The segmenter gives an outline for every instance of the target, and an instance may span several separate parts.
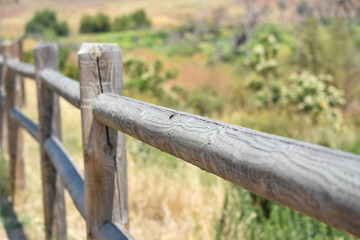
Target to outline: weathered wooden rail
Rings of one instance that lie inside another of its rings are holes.
[[[5,43],[1,45],[0,59],[2,74],[0,85],[1,94],[0,123],[0,135],[5,137],[4,130],[8,129],[7,144],[2,140],[2,147],[8,149],[10,156],[13,202],[20,202],[25,187],[24,168],[22,153],[22,141],[20,127],[26,130],[40,143],[45,221],[48,240],[53,236],[59,239],[66,239],[66,230],[63,191],[64,187],[68,190],[77,208],[85,220],[89,239],[130,239],[127,191],[127,166],[124,132],[148,144],[197,166],[207,171],[271,200],[278,202],[356,236],[360,236],[360,156],[312,144],[272,135],[155,105],[121,96],[122,86],[122,73],[121,50],[116,44],[83,44],[78,53],[79,61],[79,82],[58,73],[57,46],[53,43],[39,43],[34,50],[35,66],[19,61],[18,43]],[[62,144],[58,96],[62,97],[81,110],[85,178],[81,173]],[[21,112],[21,86],[18,75],[37,80],[39,123],[34,123]],[[2,90],[5,83],[6,91]]]

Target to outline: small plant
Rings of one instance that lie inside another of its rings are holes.
[[[255,103],[259,106],[263,107],[272,105],[277,104],[281,97],[283,90],[283,82],[277,79],[278,77],[277,69],[278,67],[278,63],[276,59],[278,52],[278,45],[276,37],[271,34],[269,35],[261,37],[259,42],[252,48],[249,59],[246,63],[254,72],[254,76],[251,80],[248,86],[251,89],[255,92]]]
[[[82,17],[80,25],[80,32],[83,33],[95,33],[106,32],[110,31],[110,22],[109,17],[105,14],[100,12],[96,14],[98,15],[93,16],[87,15],[86,14]]]
[[[315,122],[321,120],[325,121],[331,119],[337,119],[341,118],[341,114],[337,108],[345,104],[344,93],[342,90],[338,89],[332,85],[333,81],[333,77],[329,75],[325,75],[321,74],[317,76],[305,71],[300,74],[293,73],[290,77],[290,83],[291,83],[287,92],[285,101],[288,101],[287,104],[293,105],[300,111],[306,112],[310,114]]]
[[[25,30],[26,34],[44,35],[48,34],[51,35],[62,36],[66,36],[70,33],[69,32],[68,26],[66,22],[58,22],[56,17],[56,13],[57,12],[46,9],[42,11],[40,11],[35,13],[34,17],[26,24]]]

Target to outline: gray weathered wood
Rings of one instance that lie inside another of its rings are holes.
[[[38,97],[39,121],[40,150],[41,152],[41,164],[43,195],[44,212],[46,235],[46,239],[50,240],[53,236],[57,239],[67,239],[64,196],[64,191],[63,184],[59,175],[52,164],[48,155],[45,150],[44,146],[45,140],[49,137],[54,136],[61,140],[60,108],[58,96],[55,94],[42,83],[40,75],[40,71],[47,68],[58,70],[58,48],[56,44],[52,42],[46,42],[37,44],[34,51]]]
[[[1,151],[6,150],[7,152],[8,148],[8,142],[7,131],[8,133],[7,126],[7,120],[5,108],[5,101],[1,101],[3,102],[0,102],[0,141]],[[4,96],[5,97],[6,96],[5,89],[5,83],[4,81],[7,68],[6,62],[7,60],[8,51],[6,51],[6,47],[7,49],[11,43],[7,41],[2,41],[0,45],[0,54],[1,54],[3,58],[2,59],[3,63],[0,70],[0,95]]]
[[[70,156],[63,145],[57,138],[53,137],[49,137],[44,143],[44,147],[51,160],[53,165],[58,173],[60,174],[65,186],[73,200],[74,203],[77,208],[82,216],[85,217],[84,192],[84,184],[83,177],[79,169]]]
[[[39,136],[38,125],[21,112],[17,107],[12,107],[10,110],[9,115],[12,121],[15,121],[16,123],[17,124],[26,130],[33,138],[39,142]]]
[[[120,48],[114,44],[88,44],[84,43],[78,53],[80,82],[82,129],[84,158],[85,174],[85,207],[88,237],[90,239],[97,239],[98,232],[103,225],[108,222],[115,222],[128,227],[129,220],[128,213],[127,182],[127,168],[125,142],[125,138],[123,134],[108,128],[96,122],[93,117],[91,104],[98,94],[102,92],[114,93],[120,95],[122,90],[122,75],[121,52]]]
[[[20,80],[17,76],[15,72],[9,68],[4,68],[4,77],[6,93],[5,108],[7,120],[8,138],[8,151],[10,158],[10,165],[11,187],[12,199],[13,205],[18,206],[22,203],[24,195],[25,187],[25,174],[24,170],[23,147],[23,141],[22,134],[21,130],[16,122],[12,121],[8,113],[9,113],[10,109],[14,107],[19,106],[21,102],[21,97]],[[14,57],[17,57],[17,53],[18,49],[16,44],[10,43],[4,46],[4,54],[7,59]]]
[[[80,89],[79,82],[65,76],[57,71],[56,71],[49,69],[44,69],[40,74],[43,81],[47,86],[49,88],[56,93],[64,98],[74,106],[78,108],[80,108]]]
[[[98,235],[98,238],[102,240],[132,240],[134,239],[127,230],[124,226],[114,223],[110,222],[112,223],[107,223],[103,226],[101,228]]]
[[[23,62],[21,62],[17,59],[13,59],[15,58],[11,59],[8,59],[7,64],[7,66],[13,70],[17,73],[29,78],[34,79],[35,79],[35,66],[31,64]]]
[[[283,204],[335,227],[360,237],[360,156],[312,144],[272,135],[194,115],[173,110],[131,99],[110,94],[101,94],[93,104],[93,112],[96,119],[103,124],[119,130],[155,147],[182,159],[218,176],[265,197]]]
[[[0,65],[2,65],[4,61],[4,59],[2,55],[0,55]]]

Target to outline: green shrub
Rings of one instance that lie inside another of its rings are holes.
[[[249,192],[236,186],[231,184],[227,184],[226,194],[221,215],[216,222],[216,239],[250,239],[248,240],[257,239],[265,240],[282,239],[304,240],[313,239],[356,239],[350,235],[342,232],[327,225],[284,206],[274,203],[270,203],[271,208],[269,219],[265,218],[261,210],[252,204],[251,196]]]
[[[262,36],[258,42],[251,50],[250,57],[246,63],[254,73],[252,78],[248,86],[251,89],[255,92],[254,96],[256,105],[263,107],[273,105],[278,103],[282,95],[284,85],[283,81],[278,79],[278,67],[277,56],[279,47],[277,39],[273,34]]]
[[[26,34],[32,34],[45,35],[49,31],[58,36],[66,36],[70,33],[69,32],[68,26],[66,22],[58,22],[56,17],[56,13],[57,12],[46,9],[45,10],[38,12],[36,12],[34,16],[26,25],[25,30]]]
[[[130,14],[115,18],[113,25],[113,30],[118,31],[129,30],[134,29],[147,28],[151,26],[151,23],[146,14],[144,10],[140,9]]]
[[[189,93],[185,104],[195,110],[195,113],[204,116],[212,116],[213,113],[221,113],[224,107],[225,103],[225,102],[216,90],[216,89],[212,88],[208,86],[202,86],[202,87],[194,90]]]
[[[124,70],[126,78],[125,81],[125,90],[128,91],[143,93],[146,95],[157,98],[159,100],[170,100],[170,95],[164,91],[164,83],[176,77],[177,71],[174,69],[165,70],[163,64],[160,60],[157,60],[152,63],[148,63],[144,60],[137,58],[128,57],[124,61]]]
[[[344,92],[333,86],[333,76],[321,74],[317,76],[303,71],[300,75],[295,73],[290,76],[290,85],[285,95],[287,103],[288,104],[296,106],[297,110],[301,111],[308,112],[315,122],[321,121],[325,122],[329,120],[342,120],[341,112],[337,108],[345,104],[344,96]]]
[[[106,32],[110,31],[110,24],[109,17],[105,14],[100,12],[95,15],[96,16],[92,16],[85,14],[82,18],[80,24],[80,32],[83,33],[95,33]]]

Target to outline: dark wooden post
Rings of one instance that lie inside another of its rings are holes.
[[[128,228],[129,226],[128,207],[127,184],[127,167],[125,143],[125,137],[123,133],[118,132],[99,123],[94,119],[92,109],[92,102],[100,93],[113,93],[118,95],[122,95],[122,60],[121,49],[115,44],[96,44],[84,43],[78,53],[81,102],[82,129],[85,170],[85,214],[86,216],[88,239],[97,239],[97,233],[103,225],[109,222],[113,222],[121,224]]]
[[[6,46],[10,44],[9,42],[3,41],[5,42],[1,42],[0,49],[0,53],[3,57],[3,63],[1,67],[0,80],[0,98],[1,96],[0,103],[0,136],[1,152],[3,152],[3,150],[7,151],[8,149],[7,144],[8,146],[7,131],[7,120],[5,108],[5,75],[7,67],[6,63],[7,59],[7,54],[5,50]]]
[[[20,100],[21,95],[20,80],[15,72],[9,68],[4,68],[4,76],[6,97],[5,108],[7,120],[8,138],[8,150],[10,158],[10,171],[11,181],[12,201],[14,206],[18,206],[22,201],[24,193],[25,187],[24,161],[23,156],[23,140],[22,133],[21,129],[16,122],[11,120],[10,117],[9,112],[11,108],[20,106]],[[18,58],[18,47],[17,43],[8,43],[3,46],[4,50],[3,52],[7,59],[12,58]]]
[[[21,100],[20,101],[20,106],[24,106],[26,105],[25,88],[25,82],[23,77],[21,76],[19,76],[20,88],[20,94],[19,96]],[[18,57],[19,61],[23,61],[23,39],[21,38],[16,42],[18,46]]]
[[[53,136],[61,140],[61,127],[60,114],[59,97],[44,85],[40,77],[40,71],[46,68],[56,70],[58,70],[58,48],[55,42],[46,42],[37,44],[34,51],[34,55],[35,59],[38,97],[39,123],[39,130],[40,142],[42,177],[43,200],[46,234],[46,239],[52,239],[53,236],[57,239],[67,239],[66,232],[66,222],[64,198],[64,188],[61,180],[50,160],[44,148],[44,142],[48,137]]]

